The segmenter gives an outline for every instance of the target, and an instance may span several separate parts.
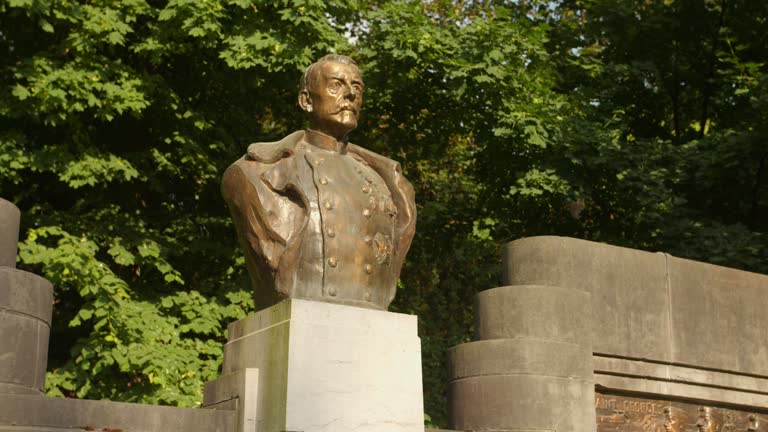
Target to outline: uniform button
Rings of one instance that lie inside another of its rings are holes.
[[[315,165],[319,165],[322,161],[324,159],[317,159],[313,161],[314,166]]]
[[[327,236],[332,238],[335,237],[335,230],[333,228],[329,228],[326,230]]]
[[[373,181],[371,177],[365,177],[365,179],[368,183],[372,183]]]
[[[364,237],[364,241],[366,244],[370,244],[372,239],[370,236],[366,236]]]
[[[365,267],[365,271],[369,274],[371,274],[373,270],[371,264],[366,264]]]
[[[329,182],[328,181],[326,177],[325,179],[324,177],[319,180],[320,184],[325,185]]]
[[[330,287],[328,292],[330,296],[336,296],[336,288],[334,287]]]
[[[370,302],[371,300],[371,294],[370,292],[366,292],[365,296],[365,300]]]
[[[330,201],[324,201],[323,205],[325,209],[330,210],[333,208],[333,207]]]
[[[368,209],[364,209],[363,212],[363,216],[368,217],[372,216],[371,215],[371,211]]]
[[[362,191],[362,192],[367,194],[368,193],[370,192],[370,188],[367,186],[363,186]]]
[[[338,264],[337,261],[335,257],[330,257],[328,260],[328,265],[333,268],[335,268],[337,265]]]
[[[355,168],[356,172],[358,173],[362,173],[362,170],[359,168]]]

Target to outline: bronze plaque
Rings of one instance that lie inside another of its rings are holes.
[[[742,432],[753,431],[768,432],[768,415],[764,412],[753,412],[712,406],[652,399],[646,399],[614,395],[596,393],[597,432]]]

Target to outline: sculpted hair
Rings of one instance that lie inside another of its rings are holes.
[[[354,66],[358,68],[358,64],[351,58],[345,55],[329,54],[324,56],[312,64],[307,68],[302,76],[300,83],[300,92],[306,90],[307,90],[308,82],[315,82],[317,79],[317,72],[320,65],[325,62],[335,62]]]

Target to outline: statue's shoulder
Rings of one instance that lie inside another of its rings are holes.
[[[276,142],[261,142],[249,144],[246,155],[243,160],[247,161],[249,160],[268,164],[276,162],[281,159],[290,156],[294,154],[296,146],[300,142],[304,135],[304,130],[299,130]]]
[[[263,186],[256,179],[261,178],[263,174],[273,168],[275,163],[294,154],[297,145],[303,137],[304,131],[297,131],[276,142],[259,142],[248,145],[246,154],[234,162],[225,170],[222,181],[222,189],[226,197],[235,193],[246,185],[251,184],[259,188]]]

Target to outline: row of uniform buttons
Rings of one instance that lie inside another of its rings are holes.
[[[368,194],[372,191],[370,185],[373,181],[371,177],[367,176],[364,179],[366,183],[361,189],[363,193]],[[328,267],[336,268],[339,263],[336,257],[331,256],[327,260]],[[324,200],[322,204],[325,209],[330,211],[334,209],[333,203],[328,200]],[[332,226],[331,227],[326,228],[326,235],[330,238],[334,238],[336,233]],[[326,177],[321,177],[318,181],[320,185],[325,186],[329,184],[329,179]],[[373,274],[373,266],[370,264],[365,264],[364,268],[367,274]],[[370,218],[371,214],[371,210],[367,208],[362,211],[363,217]],[[337,292],[335,287],[331,286],[328,291],[329,296],[336,296]],[[364,238],[364,242],[370,245],[372,241],[371,236],[367,235]],[[313,161],[314,165],[318,166],[325,160],[321,158]],[[371,301],[371,292],[366,292],[364,297],[366,301]],[[358,174],[362,174],[362,170],[357,166],[355,170]]]

